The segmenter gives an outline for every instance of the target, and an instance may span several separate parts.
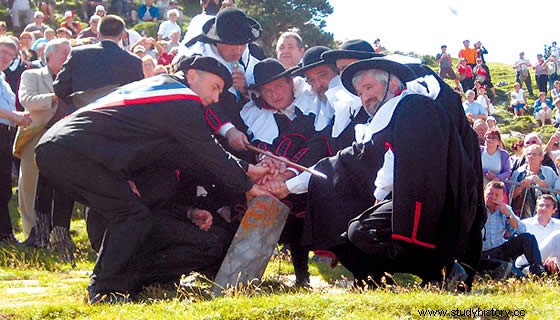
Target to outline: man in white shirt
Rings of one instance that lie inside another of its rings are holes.
[[[519,58],[513,65],[513,67],[516,71],[516,82],[521,83],[519,84],[525,83],[530,96],[534,98],[532,87],[530,74],[529,70],[532,66],[529,60],[524,57],[524,52],[519,52]]]
[[[0,37],[0,242],[18,242],[14,239],[8,205],[12,194],[11,175],[12,153],[12,135],[10,131],[10,126],[26,126],[31,123],[31,119],[23,113],[16,111],[15,106],[16,97],[9,85],[5,80],[5,74],[1,71],[7,69],[10,64],[17,54],[17,46],[14,41],[7,37]]]
[[[552,217],[557,208],[557,201],[555,197],[549,194],[542,194],[537,200],[537,205],[536,215],[530,218],[525,219],[520,222],[525,225],[526,232],[533,234],[537,240],[545,268],[551,272],[558,272],[560,259],[560,220]],[[516,266],[523,266],[527,264],[527,259],[523,256],[516,260]]]

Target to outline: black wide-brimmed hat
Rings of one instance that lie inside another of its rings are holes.
[[[356,91],[352,83],[355,74],[363,70],[376,69],[385,71],[395,76],[404,83],[418,78],[412,69],[405,65],[382,57],[369,58],[371,59],[360,60],[348,65],[341,75],[343,85],[348,91],[355,95],[357,95]]]
[[[278,60],[271,58],[267,58],[255,64],[253,72],[255,81],[256,82],[247,88],[254,90],[261,86],[278,79],[285,77],[290,76],[292,69],[286,70],[282,64]]]
[[[221,43],[233,45],[240,45],[249,43],[254,41],[260,37],[262,33],[262,28],[259,22],[254,19],[247,17],[244,12],[236,8],[227,8],[218,12],[215,18],[211,19],[205,23],[202,29],[202,34],[195,38],[199,41],[210,43]]]
[[[191,69],[194,69],[208,72],[214,74],[218,76],[224,80],[224,90],[226,90],[232,86],[232,79],[231,75],[229,71],[222,63],[215,59],[215,58],[197,55],[189,57],[181,57],[178,61],[175,66],[175,72],[181,71],[185,72]]]
[[[298,65],[299,67],[293,70],[292,73],[294,75],[302,75],[306,71],[310,69],[328,63],[320,57],[322,54],[330,49],[325,46],[314,46],[305,51],[304,55],[303,55],[301,63]]]
[[[323,53],[321,58],[329,63],[335,63],[339,59],[366,59],[376,57],[381,57],[385,55],[379,53],[375,53],[373,47],[366,41],[358,39],[353,40],[349,40],[342,43],[339,49],[330,50]]]

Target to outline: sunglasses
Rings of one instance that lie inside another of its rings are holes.
[[[525,145],[539,144],[538,143],[537,141],[528,141],[524,143],[526,144]]]

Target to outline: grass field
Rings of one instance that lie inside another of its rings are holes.
[[[381,319],[462,318],[501,319],[514,317],[505,313],[516,311],[515,315],[529,319],[555,319],[560,312],[560,305],[558,301],[559,281],[558,277],[502,281],[498,282],[478,278],[471,293],[465,294],[451,293],[435,288],[419,288],[419,278],[409,275],[396,275],[398,285],[384,289],[361,292],[348,288],[349,273],[343,268],[330,269],[327,265],[316,262],[311,263],[313,289],[293,289],[292,266],[286,259],[274,258],[268,266],[263,284],[230,292],[220,298],[211,298],[201,289],[197,291],[178,290],[173,286],[152,286],[143,291],[139,302],[128,304],[106,305],[88,305],[84,303],[85,293],[95,254],[88,245],[82,213],[79,209],[75,212],[71,233],[77,247],[77,263],[75,267],[59,262],[55,254],[49,251],[0,246],[0,320],[9,319]],[[494,83],[504,82],[503,86],[497,88],[498,98],[498,120],[503,134],[519,131],[523,133],[534,130],[540,133],[542,138],[546,139],[555,130],[550,126],[537,129],[535,120],[530,116],[514,119],[504,106],[507,102],[507,93],[513,89],[514,74],[509,65],[490,64]],[[20,226],[15,195],[11,203],[12,217],[18,231]],[[439,314],[423,315],[428,310]],[[17,235],[22,241],[23,235],[19,231]]]

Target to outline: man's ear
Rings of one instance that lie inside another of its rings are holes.
[[[186,79],[189,86],[193,84],[196,80],[198,76],[199,76],[197,71],[194,69],[188,69],[186,75]]]

